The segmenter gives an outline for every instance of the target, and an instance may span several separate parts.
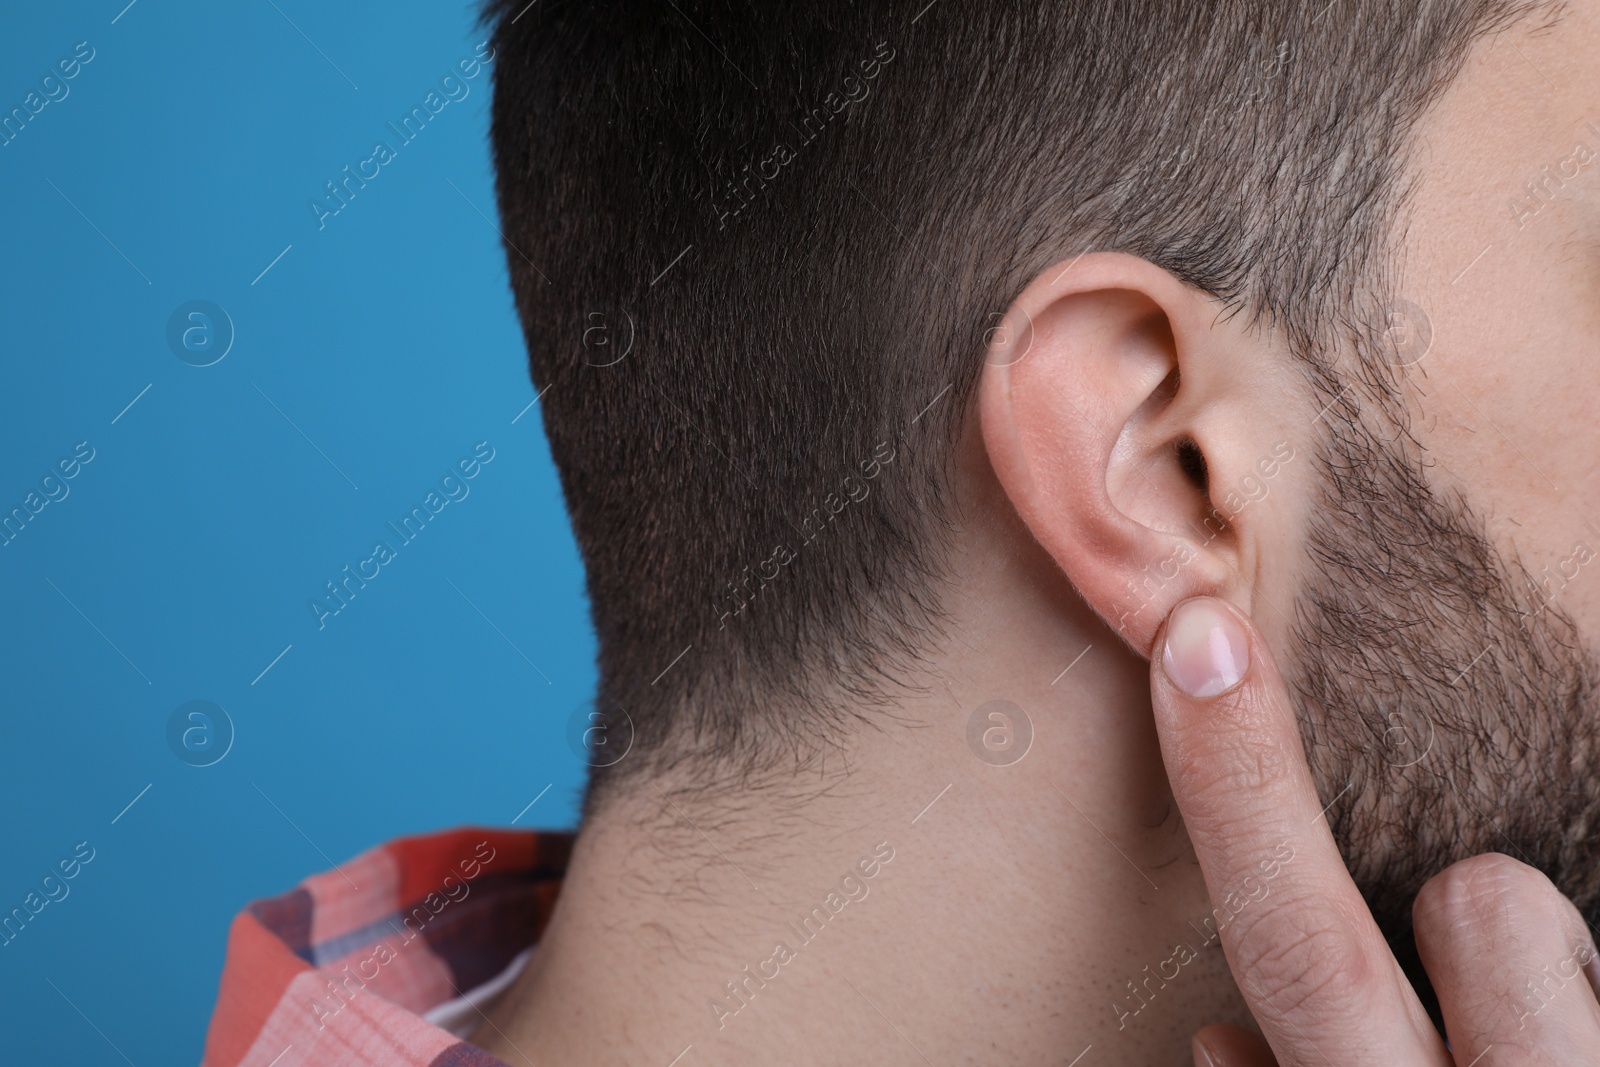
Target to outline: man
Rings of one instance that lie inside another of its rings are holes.
[[[292,1045],[305,1062],[592,1063],[1253,1063],[1295,1063],[1571,1063],[1600,1038],[1589,927],[1600,908],[1600,791],[1593,788],[1599,603],[1594,349],[1600,329],[1600,14],[1589,5],[1483,0],[1214,3],[744,5],[599,1],[489,6],[498,58],[492,132],[508,261],[547,432],[586,563],[602,676],[587,734],[595,770],[569,865],[564,837],[475,834],[399,843],[357,862],[382,891],[357,903],[331,873],[240,918],[230,961],[206,1062],[266,1063]]]

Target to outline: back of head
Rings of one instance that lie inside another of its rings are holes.
[[[548,435],[584,559],[600,652],[599,712],[625,712],[637,733],[632,754],[594,777],[590,806],[633,779],[676,768],[707,778],[782,771],[835,743],[936,649],[953,509],[951,450],[968,417],[989,334],[1020,289],[1043,269],[1089,249],[1131,252],[1219,299],[1229,311],[1284,328],[1314,385],[1333,396],[1341,334],[1383,301],[1406,184],[1409,134],[1480,35],[1547,4],[1513,0],[1241,0],[1068,3],[755,3],[719,0],[489,0],[483,17],[495,27],[494,153],[508,262]],[[1387,386],[1384,370],[1368,367],[1369,385]]]

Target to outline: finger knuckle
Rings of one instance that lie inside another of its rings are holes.
[[[1560,906],[1562,897],[1542,871],[1500,853],[1487,853],[1457,862],[1427,881],[1419,892],[1413,906],[1413,922],[1420,936],[1447,935],[1467,927],[1491,938],[1513,932],[1530,912]]]
[[[1256,993],[1273,1009],[1286,1015],[1310,1008],[1325,1016],[1358,1015],[1375,975],[1371,956],[1346,921],[1322,908],[1286,905],[1237,932],[1237,951]]]
[[[1208,817],[1225,828],[1227,823],[1252,822],[1252,799],[1270,804],[1290,775],[1293,767],[1288,755],[1281,747],[1261,743],[1259,739],[1231,735],[1217,738],[1183,770],[1183,781],[1179,784],[1185,799],[1185,809],[1191,820],[1198,816]]]

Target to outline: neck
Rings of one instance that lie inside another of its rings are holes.
[[[983,1062],[1065,1064],[1092,1046],[1094,1064],[1189,1063],[1188,1036],[1203,1023],[1249,1019],[1224,962],[1204,882],[1170,796],[1149,711],[1146,666],[1084,612],[1053,569],[1013,553],[970,583],[989,598],[1009,584],[1008,624],[957,635],[926,700],[908,701],[891,723],[852,738],[846,770],[817,771],[809,779],[693,797],[665,782],[643,785],[609,803],[583,827],[556,912],[528,967],[474,1039],[508,1063],[666,1064]],[[998,697],[1024,709],[1034,735],[1025,756],[1007,765],[1007,726],[1014,746],[1024,727],[973,712]]]

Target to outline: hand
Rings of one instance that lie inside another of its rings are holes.
[[[1236,610],[1213,598],[1196,598],[1178,605],[1159,634],[1151,660],[1152,703],[1166,769],[1219,918],[1220,936],[1231,971],[1266,1040],[1235,1026],[1209,1026],[1195,1035],[1192,1052],[1199,1067],[1422,1065],[1469,1067],[1600,1062],[1600,1008],[1594,991],[1600,971],[1589,929],[1575,907],[1539,871],[1497,853],[1458,862],[1427,882],[1413,905],[1419,954],[1438,995],[1450,1044],[1446,1046],[1390,951],[1339,855],[1307,764],[1287,691],[1259,634]]]

